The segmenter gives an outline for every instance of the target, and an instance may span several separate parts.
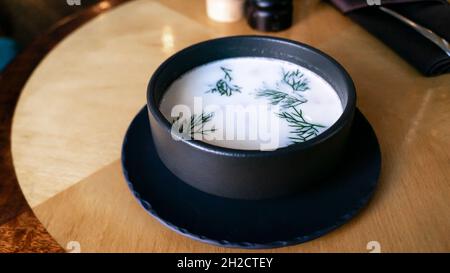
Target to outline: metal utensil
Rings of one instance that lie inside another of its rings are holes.
[[[449,42],[432,31],[431,30],[420,25],[400,14],[388,8],[384,7],[379,7],[379,9],[388,14],[396,18],[404,23],[408,25],[428,39],[438,46],[449,56],[450,56],[450,47]]]

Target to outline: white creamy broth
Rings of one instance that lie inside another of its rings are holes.
[[[323,132],[337,121],[343,111],[341,101],[332,86],[321,77],[304,67],[288,62],[276,59],[253,57],[241,57],[220,60],[197,67],[185,73],[171,84],[161,100],[160,110],[169,121],[175,124],[178,131],[184,131],[186,135],[217,146],[245,150],[272,150],[312,139]]]

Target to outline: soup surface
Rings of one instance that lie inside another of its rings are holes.
[[[171,84],[160,102],[160,110],[173,126],[173,132],[181,133],[185,137],[197,139],[213,145],[235,149],[248,150],[272,150],[309,140],[319,135],[336,122],[343,112],[342,104],[336,92],[328,82],[313,72],[301,66],[288,62],[276,59],[253,57],[225,59],[205,64],[188,71]]]

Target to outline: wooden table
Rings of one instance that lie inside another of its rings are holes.
[[[66,35],[71,33],[50,51],[29,76],[40,57],[23,54],[0,79],[2,89],[0,114],[3,122],[0,133],[1,152],[0,179],[3,183],[0,198],[0,251],[60,251],[73,244],[81,246],[83,252],[109,251],[170,252],[186,251],[201,252],[217,252],[244,251],[207,245],[181,236],[163,226],[141,209],[126,187],[120,168],[120,149],[125,130],[133,117],[145,103],[145,90],[149,77],[159,64],[173,53],[191,44],[211,38],[239,34],[261,34],[250,29],[244,21],[230,24],[211,22],[205,15],[204,1],[166,0],[162,1],[138,0],[125,3],[105,13],[122,1],[103,2],[92,9],[64,23],[34,44],[33,49],[45,53]],[[369,241],[378,241],[383,252],[404,251],[450,251],[450,75],[428,78],[423,77],[387,47],[326,3],[311,0],[296,2],[294,27],[273,35],[305,42],[330,54],[346,68],[356,83],[359,108],[369,120],[377,133],[383,154],[383,167],[378,189],[371,203],[360,215],[334,232],[305,244],[267,251],[286,252],[365,252]],[[100,13],[100,15],[78,28],[80,24]],[[12,117],[19,92],[20,97]]]

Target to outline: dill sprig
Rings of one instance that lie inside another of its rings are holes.
[[[203,112],[199,115],[195,114],[191,115],[189,119],[183,119],[181,112],[178,117],[174,118],[172,122],[173,126],[178,126],[178,132],[186,136],[190,136],[190,138],[195,138],[216,131],[215,127],[213,126],[209,129],[205,129],[205,124],[211,121],[214,116],[214,112],[207,113]]]
[[[317,124],[309,123],[304,119],[302,111],[297,109],[293,107],[293,113],[287,112],[282,112],[278,114],[279,117],[284,119],[288,122],[290,127],[295,129],[289,133],[296,135],[292,137],[288,137],[294,142],[292,143],[297,143],[304,142],[312,138],[318,136],[319,132],[318,128],[325,128],[325,126]]]
[[[225,74],[224,77],[225,80],[230,81],[232,80],[231,74],[232,70],[224,67],[220,67],[221,69],[224,73]]]
[[[282,79],[276,83],[277,87],[275,88],[265,88],[258,90],[256,96],[259,97],[267,97],[272,105],[279,105],[285,109],[291,107],[296,107],[308,101],[296,91],[305,91],[309,89],[308,82],[303,73],[301,73],[299,69],[292,71],[286,72],[282,67]],[[280,90],[280,84],[285,84],[291,87],[292,91],[292,95]]]
[[[224,67],[220,67],[224,74],[223,78],[219,79],[212,88],[205,92],[208,93],[218,93],[222,96],[223,95],[230,96],[235,92],[241,92],[241,87],[230,82],[234,79],[231,76],[231,74],[232,70]]]
[[[309,81],[299,69],[292,71],[286,71],[282,70],[283,77],[282,81],[291,87],[293,91],[305,91],[309,89]]]
[[[264,97],[268,98],[271,104],[274,105],[278,105],[278,104],[283,108],[295,107],[307,102],[307,100],[301,96],[298,97],[292,96],[284,92],[278,90],[270,89],[262,89],[257,92],[256,96],[259,97]]]

